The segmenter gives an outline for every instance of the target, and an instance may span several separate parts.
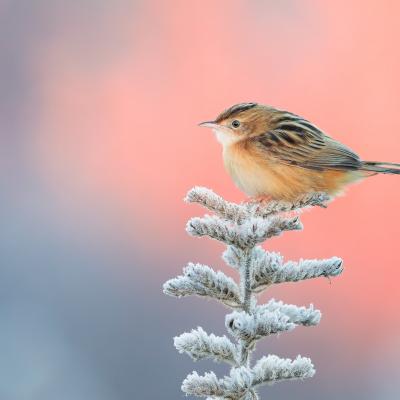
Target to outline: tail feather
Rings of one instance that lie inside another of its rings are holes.
[[[400,174],[400,164],[396,163],[381,162],[369,161],[362,161],[359,169],[363,171],[368,171],[377,173],[390,174]]]

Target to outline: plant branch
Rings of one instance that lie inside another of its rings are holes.
[[[320,322],[321,312],[312,306],[300,307],[271,299],[267,304],[257,305],[257,294],[270,285],[285,282],[292,282],[324,276],[338,276],[343,270],[342,260],[336,257],[323,260],[301,260],[297,262],[285,262],[279,253],[267,252],[259,245],[269,238],[280,235],[283,231],[303,229],[299,218],[293,215],[293,211],[313,206],[325,206],[330,197],[323,193],[315,193],[304,196],[291,203],[283,201],[272,201],[268,203],[236,204],[226,201],[210,189],[196,187],[188,192],[185,201],[200,204],[216,215],[189,219],[186,229],[189,234],[196,237],[208,236],[229,246],[223,254],[224,261],[239,272],[240,280],[239,284],[220,271],[216,272],[206,265],[188,263],[182,275],[168,281],[163,285],[164,293],[176,297],[195,295],[213,298],[234,309],[225,319],[226,327],[237,343],[231,342],[227,337],[208,334],[200,327],[174,338],[174,344],[179,353],[185,353],[195,360],[210,358],[216,361],[228,363],[232,366],[229,375],[219,379],[212,371],[201,376],[196,371],[188,375],[182,384],[182,389],[186,394],[205,397],[209,400],[258,400],[256,387],[285,380],[309,378],[314,375],[315,371],[310,359],[299,356],[293,360],[280,358],[274,355],[263,357],[251,368],[250,355],[254,351],[256,342],[264,337],[293,329],[297,326],[314,326]]]
[[[204,265],[189,263],[187,267],[183,269],[184,275],[171,279],[164,283],[163,290],[165,294],[176,297],[182,297],[192,295],[205,296],[213,298],[220,301],[231,308],[237,308],[241,307],[241,301],[239,288],[232,278],[228,277],[221,271],[216,272],[209,267]]]
[[[216,216],[209,216],[207,215],[201,218],[196,217],[189,220],[186,229],[190,235],[199,237],[204,236],[208,236],[213,239],[235,246],[241,249],[249,249],[271,237],[280,235],[283,231],[294,230],[298,230],[303,229],[298,217],[290,218],[286,218],[279,216],[274,216],[268,219],[256,218],[250,218],[241,225],[236,225],[231,223]]]
[[[213,334],[209,335],[199,326],[197,330],[193,330],[189,333],[184,333],[179,336],[174,338],[174,345],[180,353],[186,353],[194,360],[198,360],[208,358],[212,358],[216,361],[223,361],[233,365],[237,365],[236,358],[236,349],[234,344],[225,336],[220,337]]]

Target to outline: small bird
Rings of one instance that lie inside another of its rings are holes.
[[[243,103],[234,105],[221,113],[214,121],[201,122],[199,126],[212,128],[218,141],[222,144],[224,165],[236,185],[249,196],[261,200],[270,199],[292,201],[304,195],[315,192],[324,192],[333,197],[342,193],[346,185],[376,174],[400,174],[400,164],[361,160],[357,154],[341,143],[330,137],[309,121],[293,113],[257,103]]]

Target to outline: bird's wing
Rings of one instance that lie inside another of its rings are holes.
[[[351,150],[339,142],[326,135],[320,130],[308,121],[301,118],[293,114],[291,114],[279,119],[273,125],[272,129],[265,133],[253,138],[259,150],[270,158],[274,158],[278,161],[288,164],[316,170],[354,170],[359,168],[361,164],[359,157]]]

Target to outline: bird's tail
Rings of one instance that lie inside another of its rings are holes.
[[[359,169],[363,171],[371,172],[375,173],[392,174],[400,174],[400,164],[394,163],[383,162],[367,161],[362,161],[361,165]]]

